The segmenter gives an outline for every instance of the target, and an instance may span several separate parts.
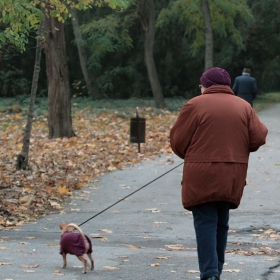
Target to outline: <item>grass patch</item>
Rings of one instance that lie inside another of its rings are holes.
[[[261,94],[263,95],[258,95],[253,104],[255,110],[258,112],[274,107],[276,104],[280,103],[280,92],[270,92],[272,93]]]
[[[126,116],[134,117],[136,112],[136,107],[138,107],[140,115],[142,110],[146,110],[148,108],[156,113],[161,113],[160,109],[155,108],[155,103],[153,98],[146,98],[140,99],[136,98],[126,99],[111,99],[93,100],[86,97],[80,97],[76,98],[72,98],[72,109],[73,113],[84,109],[90,112],[98,114],[106,113],[112,111],[119,111],[119,117],[128,117]],[[27,97],[23,99],[15,98],[0,98],[0,113],[17,113],[26,111],[27,112],[29,104],[29,98]],[[268,109],[274,106],[278,103],[280,103],[280,92],[273,92],[260,95],[254,100],[254,109],[258,112]],[[172,98],[165,98],[166,110],[173,112],[174,111],[179,111],[182,107],[189,99],[178,97]],[[36,97],[35,111],[35,115],[47,115],[47,98]]]

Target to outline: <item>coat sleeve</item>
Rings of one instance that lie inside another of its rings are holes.
[[[185,158],[186,152],[189,146],[198,124],[198,119],[196,109],[192,101],[190,101],[185,104],[180,113],[177,119],[170,132],[170,141],[171,147],[174,153],[179,157],[183,159]]]
[[[268,131],[267,127],[260,121],[257,115],[254,111],[252,108],[251,115],[249,122],[249,127],[250,147],[250,152],[253,152],[258,150],[260,146],[264,145],[266,142],[266,138]]]

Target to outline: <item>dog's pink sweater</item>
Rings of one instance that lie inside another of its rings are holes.
[[[66,233],[61,236],[60,247],[60,254],[65,253],[67,253],[78,256],[82,256],[83,254],[88,253],[92,253],[92,244],[88,236],[86,236],[87,239],[89,243],[89,249],[86,253],[85,251],[85,244],[82,236],[78,233],[69,232],[67,233]]]

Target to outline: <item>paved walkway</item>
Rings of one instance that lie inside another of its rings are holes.
[[[34,223],[26,225],[14,230],[0,232],[0,280],[61,279],[99,279],[104,280],[129,279],[169,279],[199,279],[195,237],[190,212],[184,210],[181,205],[180,186],[182,165],[103,213],[82,226],[83,231],[91,236],[94,250],[95,270],[83,275],[80,261],[75,256],[68,256],[68,269],[61,269],[62,259],[59,253],[60,230],[58,224],[65,221],[79,224],[181,163],[181,160],[174,156],[168,157],[163,156],[153,160],[146,160],[141,164],[105,175],[98,182],[75,193],[71,202],[61,214],[47,216]],[[248,183],[239,209],[231,211],[230,229],[226,259],[222,280],[280,280],[280,224],[279,200],[280,182],[280,129],[279,122],[280,104],[273,108],[259,114],[260,118],[269,128],[267,143],[258,152],[251,154],[248,175]]]

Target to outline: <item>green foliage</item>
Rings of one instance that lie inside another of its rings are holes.
[[[27,0],[2,0],[0,3],[0,50],[5,45],[10,44],[18,48],[21,52],[25,51],[25,47],[28,42],[28,36],[30,31],[38,28],[40,22],[43,18],[43,12],[50,16],[57,17],[59,21],[64,22],[66,18],[71,16],[69,9],[70,7],[75,8],[80,10],[84,10],[91,7],[91,3],[98,6],[107,5],[114,9],[118,7],[125,8],[129,3],[125,0],[94,0],[96,1],[88,0],[69,0],[65,1],[57,0],[51,0],[47,1],[35,0],[31,1]]]
[[[210,6],[213,23],[212,21],[213,26],[213,30],[223,38],[228,38],[232,44],[234,44],[240,49],[244,49],[244,40],[242,32],[239,29],[236,24],[238,22],[242,22],[247,26],[253,22],[253,17],[249,8],[246,0],[242,0],[226,1],[216,0],[216,2],[210,2]]]
[[[10,0],[5,0],[0,2],[0,50],[5,45],[9,44],[13,45],[23,51],[25,50],[25,46],[28,41],[27,37],[30,31],[38,28],[39,23],[43,17],[41,11],[36,8],[27,0],[20,0],[16,1]]]
[[[87,49],[90,59],[87,63],[94,75],[94,80],[103,94],[112,98],[151,97],[151,91],[144,59],[144,32],[136,13],[135,0],[119,1],[110,1],[110,5],[115,9],[110,8],[106,0],[90,1],[59,1],[63,4],[77,4],[80,11],[84,39],[83,44]],[[238,0],[209,0],[214,30],[214,65],[224,67],[231,74],[232,80],[239,75],[244,67],[250,67],[259,87],[259,93],[280,90],[280,58],[279,54],[280,44],[279,28],[280,24],[279,10],[280,0],[256,0],[252,1]],[[180,96],[194,96],[199,94],[198,85],[204,62],[204,24],[199,0],[164,0],[156,2],[158,12],[156,38],[154,49],[155,62],[163,92],[165,97]],[[27,81],[31,81],[34,64],[34,43],[35,31],[31,33],[19,33],[19,40],[26,49],[24,55],[10,56],[8,45],[13,43],[5,37],[5,28],[11,28],[10,24],[3,22],[3,13],[0,12],[0,41],[3,58],[0,64],[0,96],[10,96],[23,94],[30,85]],[[67,10],[59,10],[57,6],[52,15],[59,16],[65,21],[67,53],[73,96],[86,96],[85,83],[80,69],[78,53],[76,46],[73,42],[74,38],[71,22],[68,18]],[[46,91],[46,79],[43,60],[39,83],[39,91]],[[17,2],[20,6],[25,7],[22,3],[28,3],[31,11],[31,1],[4,0],[4,4]],[[23,17],[18,12],[13,18],[19,19]],[[32,3],[44,3],[37,0]],[[52,3],[58,2],[58,0],[52,0]],[[31,30],[36,30],[35,24]],[[42,13],[37,9],[38,15]],[[2,0],[0,7],[3,8]],[[21,20],[14,21],[15,24]],[[24,45],[29,40],[29,44]],[[84,5],[90,2],[88,6]]]
[[[204,23],[201,8],[201,1],[197,0],[172,0],[167,8],[161,10],[157,22],[157,27],[163,29],[169,24],[173,24],[175,20],[180,24],[185,27],[184,35],[192,40],[191,51],[192,56],[196,56],[201,48],[205,46]],[[213,33],[224,38],[228,38],[233,44],[237,45],[240,49],[244,48],[243,39],[241,31],[236,28],[236,21],[242,21],[248,23],[253,19],[247,4],[247,0],[212,0],[214,1],[209,1],[212,20]]]
[[[90,69],[97,74],[97,78],[96,82],[100,89],[108,93],[115,91],[114,82],[114,78],[129,76],[133,71],[133,67],[126,65],[125,62],[121,62],[118,60],[117,64],[114,64],[115,59],[125,55],[129,51],[133,48],[133,41],[130,34],[130,28],[135,20],[135,14],[111,13],[99,18],[94,19],[87,23],[81,26],[81,31],[87,39],[87,44],[91,54],[88,63]],[[105,56],[108,59],[104,60]]]
[[[1,96],[5,97],[10,96],[17,96],[19,92],[22,94],[27,94],[29,89],[30,89],[30,81],[25,78],[24,77],[24,71],[18,69],[14,67],[10,67],[12,68],[8,71],[0,71],[0,88]]]
[[[273,91],[280,88],[280,82],[279,78],[280,72],[279,66],[280,60],[279,52],[280,46],[280,40],[279,31],[280,21],[279,12],[280,0],[268,0],[264,1],[260,0],[251,1],[251,9],[255,20],[247,29],[245,40],[246,49],[235,54],[239,59],[233,62],[235,64],[241,60],[244,66],[251,68],[253,76],[257,79],[258,86],[260,92],[267,91]]]
[[[132,48],[132,40],[129,34],[129,30],[128,29],[130,25],[131,19],[130,17],[122,18],[117,15],[119,14],[112,14],[100,19],[91,21],[90,23],[84,24],[81,28],[82,33],[85,34],[88,39],[88,46],[92,53],[90,60],[90,64],[93,69],[96,70],[101,68],[100,61],[104,56],[105,54],[109,53],[120,52],[120,51]]]
[[[1,51],[0,74],[0,96],[5,96],[5,97],[22,95],[30,93],[30,88],[32,76],[34,65],[34,49],[29,49],[29,47],[24,55],[15,51],[10,52],[4,49]],[[28,47],[31,45],[27,45]]]

